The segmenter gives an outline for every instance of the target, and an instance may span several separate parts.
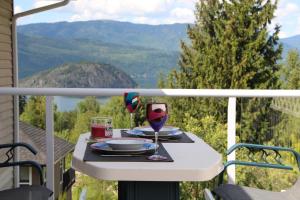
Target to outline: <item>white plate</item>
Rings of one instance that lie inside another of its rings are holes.
[[[115,139],[111,140],[108,140],[104,142],[109,145],[112,149],[117,150],[138,150],[143,148],[143,145],[147,143],[145,140],[133,139]]]
[[[134,137],[140,137],[152,139],[155,137],[154,133],[150,134],[147,134],[139,130],[134,129],[132,130],[128,130],[127,133],[129,136]],[[167,133],[163,134],[162,135],[159,131],[158,137],[164,139],[162,138],[167,139],[175,139],[181,137],[183,133],[183,132],[179,130],[177,131],[172,132],[165,134]]]
[[[145,143],[142,147],[141,149],[135,150],[116,150],[112,149],[109,145],[104,142],[99,142],[101,143],[95,143],[90,145],[90,147],[94,150],[104,153],[111,154],[142,154],[152,152],[156,151],[155,150],[155,144],[153,143]]]
[[[160,135],[169,135],[170,133],[174,133],[179,131],[179,128],[177,127],[168,126],[164,126],[159,132]],[[137,127],[133,129],[135,130],[142,131],[144,134],[149,135],[154,135],[154,131],[151,126],[148,126],[144,127]]]

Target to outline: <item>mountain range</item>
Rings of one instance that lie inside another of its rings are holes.
[[[188,24],[156,25],[135,24],[127,22],[122,22],[106,20],[101,20],[97,21],[73,22],[41,23],[18,26],[19,64],[20,78],[24,78],[32,75],[37,72],[53,68],[66,63],[85,62],[89,62],[105,64],[110,64],[130,75],[141,87],[155,87],[159,73],[167,74],[171,70],[178,67],[177,65],[180,52],[180,40],[187,41],[187,36],[186,32]],[[284,51],[283,56],[285,57],[288,50],[300,48],[300,35],[292,37],[280,40],[284,47]]]

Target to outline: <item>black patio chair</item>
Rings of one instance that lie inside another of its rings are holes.
[[[47,188],[45,186],[43,179],[43,175],[41,165],[34,161],[22,161],[14,162],[12,161],[14,157],[14,149],[17,147],[25,147],[35,155],[37,154],[37,152],[31,145],[24,143],[15,143],[13,144],[2,144],[0,145],[0,149],[9,149],[6,153],[7,158],[4,162],[0,163],[0,168],[8,167],[21,166],[29,166],[33,167],[38,171],[40,178],[40,185],[24,186],[23,186],[19,188],[9,189],[0,191],[0,199],[3,200],[48,200],[48,198],[52,196],[53,192]]]
[[[218,186],[211,192],[207,189],[205,189],[205,199],[208,200],[220,199],[225,200],[300,200],[300,177],[296,182],[291,188],[285,191],[281,192],[276,192],[259,189],[255,188],[247,187],[231,184],[223,184],[223,179],[224,173],[228,166],[235,165],[251,166],[258,167],[278,169],[289,170],[293,170],[293,167],[289,166],[283,164],[281,160],[281,156],[280,152],[288,152],[293,154],[297,162],[298,168],[300,171],[300,154],[292,149],[283,147],[269,146],[250,144],[241,143],[233,146],[227,151],[227,155],[238,149],[244,148],[248,149],[249,152],[248,156],[251,162],[241,161],[230,161],[224,164],[224,168],[223,172],[219,175],[219,179]],[[259,162],[254,159],[254,155],[257,153],[260,153],[260,161]],[[268,156],[273,156],[273,161],[271,164],[267,159]]]

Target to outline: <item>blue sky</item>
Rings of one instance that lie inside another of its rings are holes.
[[[20,24],[24,24],[42,22],[73,21],[80,21],[102,19],[109,19],[123,21],[128,21],[136,23],[157,24],[184,23],[188,22],[193,23],[194,19],[193,11],[196,0],[75,0],[65,7],[41,14],[29,16],[20,20]],[[282,26],[280,37],[282,38],[300,34],[300,0],[280,0],[276,16],[277,16],[272,25],[279,24]],[[15,0],[15,11],[16,13],[37,7],[58,2],[54,0]]]

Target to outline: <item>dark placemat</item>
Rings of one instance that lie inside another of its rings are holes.
[[[194,141],[185,133],[184,133],[181,135],[182,136],[176,139],[162,139],[164,140],[159,139],[160,142],[163,143],[194,143]],[[127,131],[127,130],[121,130],[121,136],[124,137],[133,137],[125,132]]]
[[[150,160],[146,158],[150,155],[143,155],[125,156],[100,156],[106,154],[101,154],[101,153],[97,151],[93,151],[89,144],[87,144],[86,150],[84,156],[83,161],[94,162],[172,162],[174,161],[167,151],[163,146],[160,142],[158,150],[160,156],[161,155],[167,157],[167,159],[166,160],[156,161]]]

